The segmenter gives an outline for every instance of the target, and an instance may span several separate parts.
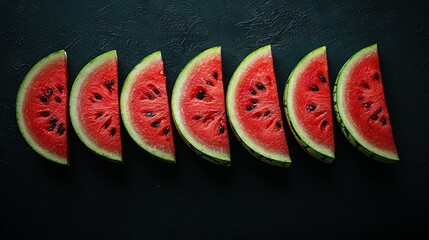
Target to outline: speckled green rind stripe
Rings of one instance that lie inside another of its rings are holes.
[[[175,156],[172,154],[161,150],[154,147],[148,143],[139,135],[134,126],[136,123],[131,122],[130,110],[128,104],[131,91],[134,84],[138,79],[138,74],[145,69],[150,66],[155,61],[162,61],[161,51],[158,51],[151,54],[144,58],[141,62],[137,64],[129,74],[126,79],[123,86],[121,93],[120,104],[120,109],[123,122],[125,127],[129,134],[138,145],[152,155],[156,157],[169,163],[175,163]]]
[[[352,130],[351,121],[345,112],[344,107],[340,106],[343,104],[342,94],[344,90],[342,85],[347,81],[347,77],[350,71],[354,64],[358,61],[364,56],[373,52],[377,52],[377,45],[375,44],[361,50],[352,56],[344,65],[341,69],[339,73],[335,83],[333,92],[334,98],[334,107],[336,118],[338,122],[343,133],[349,142],[357,149],[365,155],[371,158],[382,162],[389,163],[395,163],[399,161],[398,155],[383,151],[378,149],[366,142],[363,138],[359,136],[358,132]]]
[[[92,60],[80,71],[73,84],[70,95],[69,110],[70,108],[70,116],[73,127],[78,136],[84,144],[96,154],[114,162],[122,163],[122,156],[98,147],[84,132],[82,124],[79,119],[77,112],[79,97],[80,90],[83,84],[86,80],[89,74],[93,73],[93,70],[102,65],[106,62],[113,59],[117,59],[116,50],[113,50],[100,55]]]
[[[293,113],[293,107],[288,108],[288,102],[290,102],[292,97],[293,97],[291,93],[294,89],[291,89],[294,87],[300,73],[312,59],[326,53],[326,47],[324,46],[314,50],[304,57],[297,65],[293,70],[288,78],[284,92],[284,109],[286,114],[286,118],[292,132],[295,138],[303,149],[309,154],[314,157],[322,161],[327,163],[331,163],[334,159],[334,152],[319,145],[312,140],[310,136],[307,136],[304,131],[299,125],[297,118]]]
[[[39,154],[45,158],[54,162],[64,165],[69,165],[68,158],[64,158],[51,153],[46,149],[42,148],[31,136],[28,129],[24,122],[22,112],[24,98],[28,90],[29,85],[41,70],[43,70],[45,66],[56,60],[60,58],[66,58],[67,56],[65,50],[60,50],[49,55],[42,59],[31,68],[22,82],[18,91],[16,103],[16,115],[18,126],[24,138],[33,149]]]
[[[261,55],[267,54],[271,54],[271,46],[267,45],[256,50],[247,56],[240,64],[237,68],[232,76],[228,86],[226,97],[227,101],[227,112],[228,118],[231,124],[231,127],[235,135],[244,147],[254,156],[258,159],[266,163],[276,166],[287,167],[291,164],[291,160],[289,156],[285,156],[273,153],[266,150],[254,143],[254,141],[244,133],[244,131],[241,126],[236,115],[235,108],[235,100],[234,95],[241,75],[248,67],[253,61],[253,60]]]
[[[218,165],[225,166],[231,166],[230,155],[224,152],[217,149],[209,148],[200,143],[195,136],[192,135],[185,124],[182,118],[180,107],[182,90],[186,85],[186,80],[196,65],[204,59],[212,55],[216,54],[220,54],[221,49],[220,45],[215,47],[211,48],[204,51],[199,54],[190,61],[181,72],[178,77],[174,85],[172,93],[171,102],[171,108],[173,120],[177,129],[179,134],[186,144],[200,157]]]

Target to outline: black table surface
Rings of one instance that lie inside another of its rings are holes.
[[[16,1],[0,0],[0,114],[1,118],[0,183],[0,239],[248,239],[348,239],[374,237],[411,239],[421,235],[428,238],[429,188],[428,120],[429,116],[429,32],[428,3],[412,1],[130,1]],[[221,45],[225,85],[243,58],[257,48],[268,44],[272,45],[280,98],[289,73],[302,57],[319,46],[326,45],[332,86],[341,66],[358,50],[378,42],[382,75],[396,143],[401,161],[394,165],[380,163],[363,156],[350,145],[335,124],[336,159],[330,166],[305,154],[287,128],[287,138],[293,163],[289,169],[274,167],[260,162],[250,155],[230,131],[232,164],[230,168],[219,167],[197,157],[174,131],[178,165],[166,164],[150,156],[135,144],[122,126],[124,158],[126,163],[120,165],[103,160],[91,153],[70,128],[70,145],[71,167],[64,167],[45,160],[29,147],[19,132],[15,116],[15,100],[20,83],[27,72],[39,59],[56,50],[64,49],[68,52],[69,88],[82,67],[95,56],[112,49],[118,50],[120,87],[134,65],[151,52],[162,50],[169,94],[180,71],[193,56],[212,46]]]

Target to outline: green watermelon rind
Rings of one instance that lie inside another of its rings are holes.
[[[174,154],[168,153],[157,148],[146,142],[140,135],[133,125],[131,120],[130,111],[128,105],[129,99],[133,84],[138,80],[137,75],[146,68],[151,65],[152,61],[162,61],[162,56],[160,50],[149,55],[139,62],[131,71],[125,80],[122,90],[121,94],[120,103],[121,116],[125,127],[127,131],[134,141],[142,148],[148,152],[152,155],[160,159],[170,163],[176,163]]]
[[[54,162],[64,165],[69,165],[68,156],[67,158],[63,158],[51,153],[47,150],[40,146],[31,136],[27,127],[24,123],[22,110],[24,97],[29,89],[28,87],[31,82],[36,75],[48,64],[60,58],[67,58],[67,54],[63,49],[58,51],[50,54],[42,59],[32,67],[25,77],[19,88],[17,96],[16,105],[16,115],[18,126],[24,138],[31,147],[39,154],[45,158]]]
[[[79,73],[76,78],[74,82],[70,93],[69,104],[70,117],[72,125],[76,133],[83,143],[91,150],[95,153],[109,160],[116,162],[122,162],[122,156],[105,150],[99,147],[85,134],[84,129],[79,119],[77,112],[77,107],[79,100],[79,96],[80,90],[88,75],[93,72],[93,70],[102,65],[107,61],[113,59],[117,59],[116,50],[112,50],[98,56],[85,65]]]
[[[296,85],[297,79],[301,74],[306,65],[313,59],[320,56],[326,54],[326,46],[322,46],[314,50],[305,56],[297,65],[290,74],[288,79],[286,85],[284,92],[284,107],[288,124],[295,138],[303,149],[309,154],[314,157],[324,162],[328,163],[332,163],[335,157],[334,151],[319,144],[314,141],[299,124],[298,120],[293,107],[287,107],[289,105],[294,107],[293,94],[289,94],[290,90]]]
[[[235,111],[236,107],[235,106],[234,94],[236,91],[237,86],[242,73],[246,70],[249,64],[253,62],[255,58],[259,57],[261,55],[271,54],[271,45],[267,45],[256,50],[250,54],[242,61],[233,74],[229,83],[226,96],[227,102],[227,114],[233,131],[236,136],[243,146],[254,156],[258,159],[269,164],[277,166],[286,167],[290,166],[291,160],[289,155],[285,156],[268,151],[257,144],[255,142],[251,137],[246,135],[244,130],[239,123],[237,115]]]
[[[360,59],[364,56],[378,51],[377,48],[377,43],[362,49],[356,53],[344,64],[339,73],[336,80],[334,87],[334,107],[336,118],[344,135],[351,144],[353,146],[365,155],[376,160],[387,163],[394,163],[399,161],[399,158],[397,154],[381,150],[375,147],[365,140],[354,127],[351,120],[345,111],[344,102],[341,98],[343,95],[344,87],[343,87],[349,74],[355,63],[359,62]]]
[[[231,162],[229,153],[215,149],[211,149],[204,145],[200,143],[194,135],[188,129],[186,125],[183,120],[183,116],[181,115],[180,106],[182,89],[185,85],[187,77],[191,73],[194,68],[200,61],[213,54],[220,54],[221,49],[220,45],[206,50],[202,52],[192,59],[185,67],[180,73],[174,85],[172,93],[171,102],[171,109],[174,123],[179,134],[186,144],[199,156],[213,163],[224,166],[230,166]]]

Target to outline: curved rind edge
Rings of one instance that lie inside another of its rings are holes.
[[[144,141],[144,139],[140,138],[130,120],[129,110],[127,105],[131,88],[137,79],[136,76],[139,72],[146,68],[152,61],[161,60],[162,62],[162,56],[160,50],[150,54],[140,61],[131,71],[128,75],[124,82],[121,93],[120,100],[120,109],[121,115],[125,128],[134,141],[142,148],[153,156],[158,158],[166,162],[175,164],[175,156],[164,152],[151,146]]]
[[[343,102],[339,98],[341,92],[338,92],[341,86],[345,80],[346,77],[344,76],[348,71],[352,64],[363,55],[371,51],[377,51],[377,44],[374,44],[362,49],[353,55],[343,66],[340,70],[337,77],[334,87],[333,93],[334,97],[334,107],[336,118],[341,129],[344,135],[349,142],[354,147],[362,153],[367,156],[378,161],[391,164],[399,161],[398,155],[392,155],[385,152],[379,151],[375,153],[376,149],[370,149],[369,144],[363,142],[357,134],[357,133],[350,129],[351,128],[349,123],[347,123],[348,119],[345,116],[343,107],[337,106]],[[340,87],[337,86],[340,85]]]
[[[289,126],[295,138],[303,149],[310,155],[324,162],[328,163],[332,163],[335,157],[334,152],[330,151],[330,150],[317,145],[317,143],[311,141],[310,137],[302,131],[299,131],[300,127],[295,118],[291,113],[292,109],[288,107],[288,103],[292,100],[288,99],[292,97],[289,93],[291,90],[291,86],[299,74],[304,65],[305,65],[312,59],[317,56],[321,54],[326,54],[326,46],[322,46],[308,53],[304,58],[303,57],[290,74],[287,80],[286,85],[284,92],[283,98],[284,104],[284,109],[286,114],[286,118]]]
[[[103,64],[107,60],[113,59],[117,59],[116,50],[112,50],[98,56],[93,59],[83,67],[77,76],[73,84],[70,92],[69,105],[70,117],[72,125],[76,133],[83,143],[92,151],[96,154],[107,159],[108,160],[112,160],[113,162],[122,163],[122,156],[104,150],[93,144],[91,140],[84,134],[81,124],[77,115],[77,104],[79,99],[78,96],[83,83],[87,75],[92,72],[93,69]]]
[[[32,67],[27,74],[21,84],[18,91],[16,102],[16,115],[18,126],[24,138],[33,150],[37,152],[40,155],[49,160],[60,164],[69,166],[69,161],[68,156],[64,159],[48,152],[38,145],[30,135],[28,130],[24,123],[22,115],[22,105],[26,91],[33,78],[45,65],[58,58],[63,57],[67,60],[67,55],[64,49],[54,52],[43,58]]]
[[[234,72],[232,76],[227,89],[226,98],[226,108],[229,121],[234,134],[243,146],[255,157],[261,161],[275,166],[288,167],[291,163],[290,156],[281,156],[269,152],[252,143],[252,140],[245,136],[241,129],[239,128],[239,124],[234,110],[235,108],[235,103],[233,99],[233,95],[240,76],[243,70],[247,68],[248,64],[256,57],[260,54],[269,53],[271,56],[271,45],[266,45],[254,51],[247,56],[239,65]]]
[[[171,100],[171,109],[173,121],[179,134],[184,141],[198,156],[202,158],[218,165],[225,166],[230,166],[231,164],[230,155],[218,151],[214,151],[205,147],[198,143],[192,135],[186,130],[186,126],[181,120],[181,115],[180,110],[179,101],[181,90],[189,73],[199,61],[208,55],[215,54],[220,54],[221,48],[220,46],[215,46],[204,51],[200,53],[188,62],[187,64],[180,73],[177,78],[173,88]]]

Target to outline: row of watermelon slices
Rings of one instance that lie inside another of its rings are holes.
[[[24,137],[32,148],[46,158],[61,164],[69,164],[67,135],[68,131],[68,113],[78,137],[94,152],[113,161],[122,162],[122,153],[120,124],[121,118],[130,136],[144,149],[153,155],[168,162],[175,162],[175,152],[170,113],[178,132],[187,144],[200,156],[219,165],[229,166],[231,162],[227,126],[227,115],[233,131],[245,148],[260,160],[274,165],[287,167],[291,163],[283,124],[270,45],[256,50],[245,58],[237,68],[228,85],[226,98],[224,93],[221,48],[216,46],[201,53],[190,61],[177,77],[172,93],[170,111],[161,52],[154,52],[138,63],[125,80],[119,100],[118,77],[118,62],[116,51],[110,51],[95,58],[82,69],[75,80],[68,101],[67,77],[67,58],[64,50],[53,53],[40,61],[27,74],[18,92],[16,109],[18,125]],[[392,163],[399,160],[394,142],[385,99],[376,44],[363,49],[350,58],[339,72],[334,88],[334,108],[339,125],[349,142],[363,153],[377,160]],[[303,58],[289,76],[284,93],[284,105],[287,121],[294,136],[307,153],[329,164],[334,158],[334,139],[331,98],[326,47],[320,47]]]

